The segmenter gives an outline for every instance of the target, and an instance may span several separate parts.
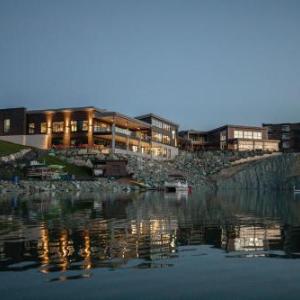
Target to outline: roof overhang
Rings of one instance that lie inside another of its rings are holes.
[[[49,109],[35,110],[31,110],[27,111],[27,114],[37,114],[42,113],[40,114],[46,113],[44,114],[51,113],[67,112],[84,111],[92,111],[103,112],[106,110],[104,109],[100,109],[93,106],[88,106],[84,107],[79,107],[65,108]]]
[[[151,125],[147,123],[137,119],[124,115],[117,112],[103,112],[99,114],[95,117],[111,124],[115,123],[116,126],[119,126],[125,128],[136,130],[149,129]]]
[[[143,115],[140,116],[137,116],[136,119],[144,119],[148,117],[151,117],[164,122],[174,126],[177,127],[179,127],[179,124],[173,122],[167,119],[155,114],[151,113]]]

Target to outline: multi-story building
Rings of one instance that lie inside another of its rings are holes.
[[[179,134],[179,144],[181,149],[183,150],[192,151],[205,150],[205,146],[207,141],[207,132],[190,129],[191,130],[180,131]]]
[[[193,151],[201,149],[206,150],[213,149],[243,151],[261,150],[264,151],[279,151],[279,141],[269,139],[266,128],[262,127],[232,125],[226,125],[206,132],[192,130],[179,132],[179,136],[181,137],[181,146]]]
[[[136,117],[136,119],[140,120],[150,125],[151,146],[152,152],[153,150],[153,155],[157,156],[161,156],[173,158],[178,154],[177,140],[178,132],[179,125],[171,121],[154,114],[148,114]]]
[[[155,124],[127,116],[117,112],[112,112],[92,107],[79,107],[75,108],[50,109],[42,110],[28,110],[24,108],[0,109],[0,139],[30,146],[46,149],[53,147],[94,147],[98,149],[103,153],[132,153],[152,157],[173,158],[177,153],[176,141],[177,129],[173,130],[166,130],[170,134],[165,134],[168,138],[162,139],[159,143],[160,147],[158,152],[156,145],[155,137],[153,133],[156,129]],[[175,150],[169,152],[170,148]],[[165,128],[161,129],[165,132]]]
[[[263,127],[267,129],[268,137],[272,139],[276,139],[280,141],[280,147],[281,151],[286,152],[299,152],[300,150],[300,123],[281,123],[277,124],[263,124]]]

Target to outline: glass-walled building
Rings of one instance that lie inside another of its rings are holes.
[[[151,147],[152,155],[156,156],[160,156],[168,158],[174,158],[178,153],[178,131],[179,125],[157,115],[150,113],[152,114],[148,114],[136,117],[136,119],[140,120],[150,125]]]
[[[174,157],[177,153],[177,129],[178,127],[169,122],[147,122],[141,119],[133,118],[117,112],[112,112],[92,107],[80,107],[76,108],[51,109],[43,110],[27,110],[23,108],[4,109],[0,110],[0,139],[20,144],[46,149],[52,148],[85,147],[91,147],[96,148],[105,154],[112,153],[117,153],[141,155],[145,156],[170,159]]]
[[[181,148],[192,151],[203,150],[223,150],[246,151],[253,151],[258,150],[275,152],[279,150],[279,140],[269,139],[266,128],[262,127],[232,125],[231,125],[227,125],[205,132],[203,132],[192,130],[183,131],[179,132],[180,143]]]

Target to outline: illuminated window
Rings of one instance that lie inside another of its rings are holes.
[[[245,131],[244,134],[244,138],[247,139],[252,139],[253,138],[253,134],[252,131]]]
[[[253,132],[253,139],[262,139],[262,133],[260,132]]]
[[[117,133],[118,133],[130,136],[131,134],[132,133],[128,130],[123,128],[117,127],[115,127],[116,134]]]
[[[111,130],[111,126],[109,124],[101,122],[102,121],[95,120],[94,123],[94,132],[110,132]]]
[[[243,141],[239,143],[239,149],[242,150],[254,150],[254,146],[252,141]]]
[[[162,134],[161,133],[153,132],[153,140],[158,142],[162,142]]]
[[[234,131],[234,138],[243,138],[243,131],[235,130]]]
[[[163,135],[163,143],[168,144],[170,144],[170,137],[169,136]]]
[[[46,122],[42,122],[40,125],[40,131],[42,134],[47,133],[47,123]]]
[[[4,119],[4,133],[8,133],[10,131],[11,125],[11,120],[9,119]]]
[[[60,133],[64,131],[64,122],[53,122],[53,132],[56,133]]]
[[[169,131],[171,131],[171,126],[169,124],[163,123],[163,129]]]
[[[77,121],[72,120],[71,123],[71,132],[77,132]]]
[[[223,130],[220,134],[220,141],[226,141],[226,133],[227,135],[226,129],[224,132]]]
[[[35,123],[29,123],[28,126],[28,133],[30,134],[34,134],[35,132]]]
[[[82,131],[88,131],[88,121],[83,121],[82,124]]]
[[[172,139],[174,140],[176,136],[176,134],[175,130],[172,130]]]

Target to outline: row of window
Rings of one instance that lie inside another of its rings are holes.
[[[254,131],[246,131],[238,130],[234,130],[234,138],[238,138],[251,139],[262,139],[262,132]]]
[[[171,126],[168,124],[163,122],[156,119],[152,119],[152,125],[158,128],[159,128],[163,129],[167,131],[171,131]]]
[[[161,134],[161,133],[154,132],[152,137],[154,141],[166,144],[170,144],[171,142],[171,140],[169,136]]]
[[[78,130],[83,131],[88,131],[88,121],[71,121],[70,124],[70,128],[71,132],[77,132]],[[64,132],[64,129],[65,123],[62,121],[58,122],[53,122],[52,125],[52,132],[55,133],[60,133]],[[46,134],[47,132],[47,124],[46,122],[42,122],[40,125],[40,133],[42,134]],[[35,123],[29,123],[28,126],[28,133],[30,134],[34,134],[35,132]]]

